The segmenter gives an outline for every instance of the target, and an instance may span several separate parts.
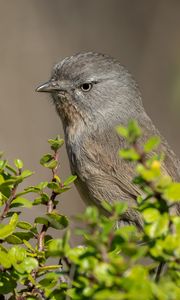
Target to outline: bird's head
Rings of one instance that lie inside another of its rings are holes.
[[[141,103],[139,92],[135,82],[125,68],[115,59],[109,56],[102,54],[89,52],[87,53],[80,53],[66,58],[54,66],[50,80],[37,88],[37,92],[47,92],[51,94],[56,107],[57,111],[61,118],[65,127],[80,121],[85,123],[92,122],[90,123],[101,121],[103,118],[107,122],[111,122],[111,119],[121,119],[121,114],[124,118],[130,113],[135,110],[134,105],[138,107]],[[130,115],[129,118],[134,117]]]

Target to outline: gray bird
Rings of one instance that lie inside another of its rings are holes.
[[[94,204],[103,209],[101,204],[102,200],[106,200],[111,203],[115,201],[125,201],[129,207],[122,217],[121,223],[132,223],[141,228],[142,226],[142,220],[137,210],[133,208],[136,204],[136,197],[142,192],[137,185],[132,184],[132,179],[134,175],[134,165],[121,159],[118,155],[119,149],[126,146],[125,140],[116,134],[115,127],[120,124],[126,126],[131,119],[136,119],[143,131],[142,143],[150,137],[156,135],[161,136],[161,144],[159,150],[165,153],[165,159],[163,167],[164,171],[177,181],[180,179],[180,162],[165,140],[160,134],[146,113],[143,106],[140,92],[136,83],[128,71],[115,59],[107,55],[90,52],[87,53],[80,53],[66,58],[54,66],[50,80],[37,88],[37,92],[47,92],[51,94],[54,103],[58,114],[61,118],[64,130],[66,146],[72,173],[77,175],[76,185],[84,201],[90,205]]]

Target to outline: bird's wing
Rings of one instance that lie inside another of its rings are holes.
[[[134,201],[141,192],[138,186],[132,183],[135,174],[133,164],[123,160],[119,157],[118,152],[120,148],[124,142],[114,131],[111,135],[111,141],[109,141],[109,136],[107,133],[99,139],[95,138],[87,139],[84,144],[84,154],[86,163],[84,167],[87,169],[83,173],[87,175],[86,183],[91,191],[91,195],[93,193],[99,194],[97,196],[110,201],[123,200],[127,200],[135,205]],[[82,176],[82,169],[81,174]]]

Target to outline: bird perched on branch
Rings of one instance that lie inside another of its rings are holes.
[[[87,53],[80,53],[66,58],[57,64],[53,68],[50,80],[37,88],[37,92],[47,92],[51,94],[54,104],[63,124],[66,146],[72,172],[77,175],[76,185],[83,199],[90,205],[94,204],[101,208],[101,200],[106,200],[111,203],[114,201],[124,201],[128,203],[128,209],[122,217],[121,222],[133,223],[140,228],[142,227],[142,221],[138,212],[133,208],[136,203],[136,197],[141,192],[138,186],[132,183],[132,179],[134,175],[134,169],[133,165],[123,160],[117,155],[120,148],[125,147],[125,141],[115,132],[115,127],[120,124],[126,126],[129,120],[133,119],[137,120],[143,132],[142,142],[154,135],[161,136],[146,113],[142,104],[141,96],[137,84],[127,70],[115,59],[107,55],[90,52]],[[180,162],[175,155],[165,140],[161,137],[161,142],[160,150],[165,153],[165,168],[168,174],[175,180],[180,180]]]

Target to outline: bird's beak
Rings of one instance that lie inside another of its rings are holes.
[[[57,86],[52,84],[52,82],[50,81],[47,82],[42,84],[37,87],[35,91],[38,92],[46,92],[50,93],[57,90]]]

